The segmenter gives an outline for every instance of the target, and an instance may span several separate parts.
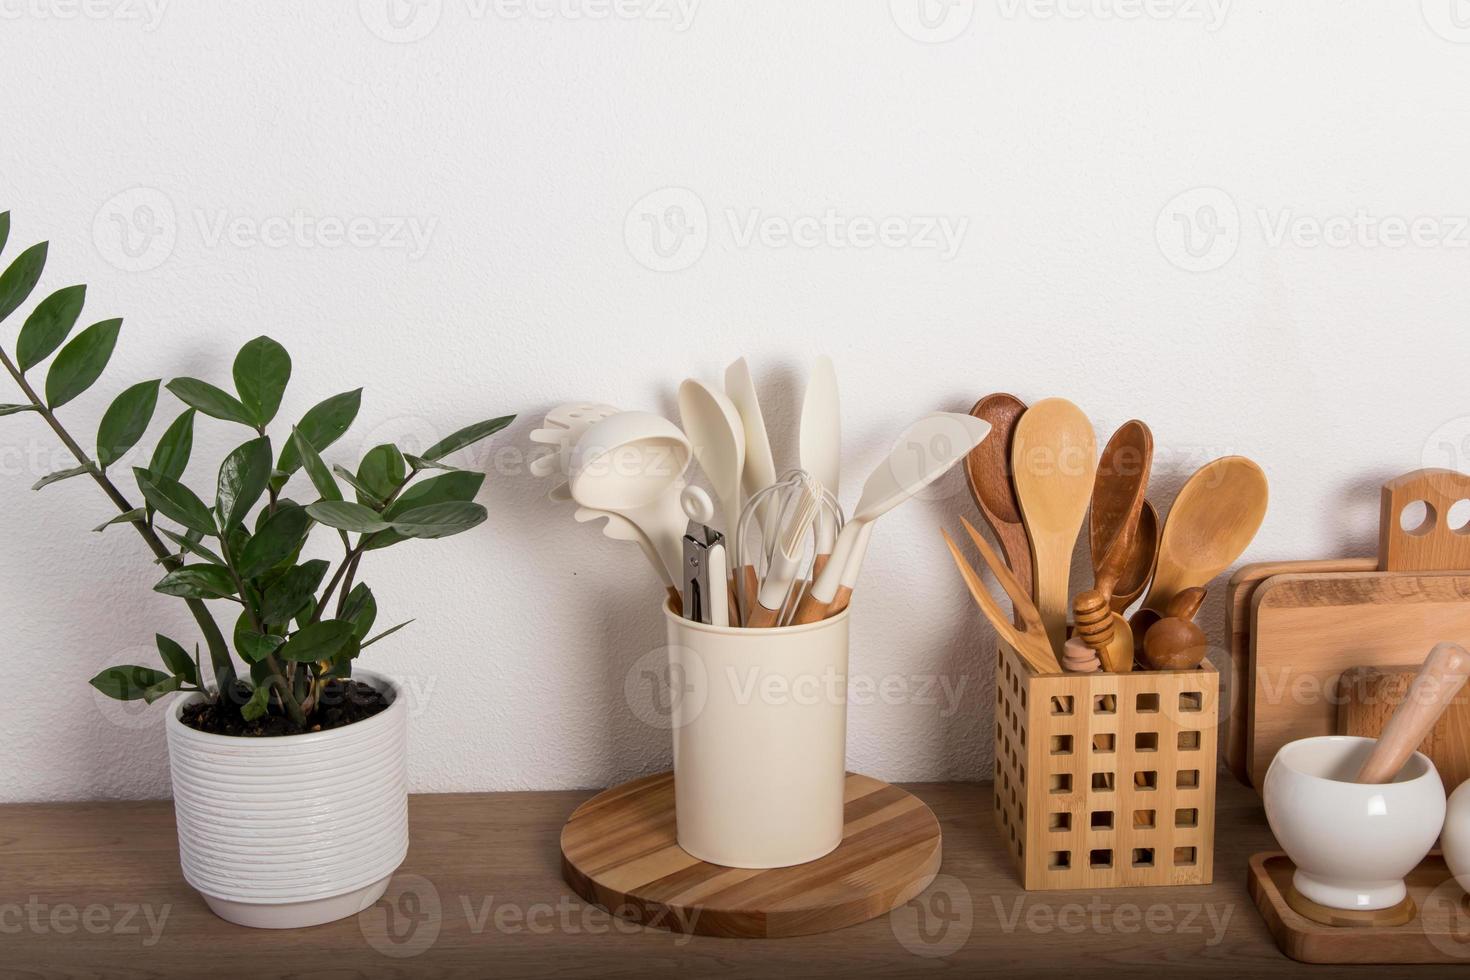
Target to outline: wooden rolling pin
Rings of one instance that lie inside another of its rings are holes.
[[[1378,784],[1392,781],[1470,676],[1470,653],[1456,643],[1442,642],[1433,648],[1412,682],[1405,700],[1394,713],[1358,774],[1356,782]]]

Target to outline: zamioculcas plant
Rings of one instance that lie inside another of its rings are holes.
[[[24,400],[0,406],[0,415],[33,412],[40,416],[77,462],[75,466],[41,477],[34,489],[83,474],[95,481],[118,512],[95,530],[128,523],[152,552],[161,572],[153,590],[185,600],[199,629],[216,685],[206,689],[197,645],[156,636],[163,669],[134,664],[107,668],[90,682],[111,698],[153,700],[173,691],[201,691],[187,718],[194,727],[231,734],[290,734],[357,720],[339,709],[360,652],[406,623],[373,634],[375,597],[358,575],[365,555],[410,539],[447,537],[484,522],[487,511],[474,500],[485,474],[453,468],[442,460],[504,428],[514,416],[490,419],[459,430],[417,456],[386,443],[370,449],[353,470],[327,464],[320,454],[340,438],[358,415],[361,388],[337,394],[316,404],[293,425],[272,427],[291,375],[291,359],[280,344],[264,335],[245,343],[233,361],[233,391],[193,378],[144,380],[123,389],[104,412],[91,451],[63,425],[57,411],[90,388],[103,374],[120,333],[121,319],[104,319],[72,335],[82,311],[85,286],[60,288],[34,305],[15,338],[14,353],[0,348],[0,359]],[[201,494],[185,484],[196,419],[201,414],[241,428],[246,438],[220,462],[213,486]],[[20,308],[39,282],[48,249],[45,242],[26,249],[0,275],[0,322]],[[163,387],[183,404],[156,444],[147,465],[131,467],[137,502],[116,464],[146,435]],[[310,534],[319,527],[340,539],[341,557],[334,562],[300,557]],[[216,623],[209,603],[226,603],[234,613],[229,638]],[[294,500],[286,490],[299,470],[311,501]],[[0,251],[9,237],[10,215],[0,213]]]

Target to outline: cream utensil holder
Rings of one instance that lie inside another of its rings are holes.
[[[692,856],[715,865],[754,869],[786,867],[816,860],[835,849],[843,837],[848,645],[848,611],[814,624],[763,629],[710,626],[684,619],[665,606],[671,679],[677,837],[679,845]]]

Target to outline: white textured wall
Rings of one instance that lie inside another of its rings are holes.
[[[533,417],[572,397],[668,411],[681,377],[714,377],[737,354],[751,357],[786,462],[806,363],[820,351],[837,361],[844,395],[846,502],[907,419],[997,390],[1077,400],[1105,432],[1133,415],[1152,423],[1160,449],[1159,499],[1204,458],[1241,451],[1261,460],[1273,482],[1272,509],[1250,558],[1365,554],[1375,537],[1377,482],[1440,454],[1468,431],[1470,36],[1443,2],[1364,5],[1166,0],[930,0],[824,2],[384,0],[287,4],[122,0],[0,0],[0,207],[15,211],[11,246],[51,239],[50,286],[90,282],[89,313],[128,318],[107,380],[62,413],[86,437],[112,393],[137,378],[194,374],[222,381],[239,342],[266,331],[288,345],[297,364],[283,419],[330,392],[365,384],[363,416],[333,460],[404,433],[423,442],[461,422],[514,409],[524,416],[496,445],[524,447]],[[662,639],[654,584],[636,552],[573,522],[529,475],[489,480],[490,525],[463,537],[375,554],[364,568],[389,622],[417,616],[415,626],[370,652],[371,664],[415,685],[412,782],[420,791],[590,787],[669,764],[667,735],[640,722],[623,698],[625,673]],[[105,664],[148,656],[154,629],[192,638],[183,604],[148,591],[156,570],[127,528],[89,534],[108,507],[82,479],[30,493],[30,482],[63,462],[35,417],[0,418],[3,800],[161,795],[168,791],[160,713],[98,705],[85,680]],[[894,686],[851,714],[850,765],[889,779],[978,778],[990,772],[989,639],[950,568],[936,529],[972,509],[955,474],[934,495],[883,520],[855,607],[853,673]],[[239,431],[203,419],[197,457],[217,458]],[[961,693],[954,704],[901,694],[935,675]],[[1224,587],[1215,588],[1205,616],[1218,639]]]

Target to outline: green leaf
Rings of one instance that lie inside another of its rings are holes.
[[[457,470],[425,479],[408,487],[383,513],[384,519],[391,521],[415,509],[433,504],[455,501],[472,501],[483,484],[485,473]],[[366,544],[365,550],[376,550],[406,540],[408,536],[391,529],[374,534]]]
[[[297,429],[293,428],[290,444],[294,447],[302,465],[313,485],[323,500],[342,500],[342,494],[329,469],[316,450]],[[282,457],[286,456],[283,449]]]
[[[277,636],[273,633],[258,633],[248,629],[235,634],[235,648],[248,663],[258,664],[271,654],[281,648],[285,641],[285,636]]]
[[[367,485],[363,483],[350,471],[339,465],[333,465],[332,470],[335,475],[354,489],[359,501],[364,502],[371,506],[382,506],[382,502]]]
[[[384,517],[390,521],[412,510],[432,504],[457,501],[470,502],[477,495],[485,479],[485,473],[459,470],[425,479],[408,487],[384,512]]]
[[[0,404],[0,416],[5,416],[28,411],[34,411],[38,410],[36,406],[32,404],[17,404],[10,403],[6,404]]]
[[[192,535],[199,533],[191,531],[189,535],[181,535],[167,528],[159,527],[159,531],[179,545],[182,550],[196,555],[214,564],[221,565],[225,564],[224,560],[209,548],[205,546]]]
[[[18,335],[16,353],[19,369],[23,373],[49,356],[66,338],[75,326],[83,308],[86,289],[85,285],[74,285],[57,291],[41,301],[27,318]]]
[[[258,427],[263,427],[270,423],[276,414],[291,374],[291,359],[283,346],[267,336],[260,336],[246,343],[238,353],[233,365],[234,382],[242,404]]]
[[[309,505],[306,509],[312,518],[325,525],[341,530],[358,533],[371,533],[389,528],[390,524],[380,518],[377,512],[361,504],[345,501],[322,501]]]
[[[165,432],[155,448],[148,468],[149,472],[174,480],[181,479],[191,456],[195,409],[189,408],[179,415]]]
[[[459,471],[460,467],[455,467],[441,462],[426,460],[421,457],[410,454],[405,454],[405,459],[415,471],[430,469],[434,470],[449,471]]]
[[[189,529],[212,535],[218,534],[213,518],[207,506],[188,488],[175,480],[140,468],[133,468],[140,491],[148,503],[165,516]]]
[[[169,675],[152,668],[133,665],[105,668],[88,682],[100,692],[114,699],[125,701],[143,699],[148,689],[168,679]]]
[[[162,661],[173,675],[181,678],[189,683],[197,685],[199,681],[196,665],[190,655],[180,644],[168,637],[161,634],[155,634],[155,641]]]
[[[3,251],[4,246],[7,242],[10,228],[10,212],[6,211],[0,214],[0,251]]]
[[[261,604],[261,616],[267,626],[286,624],[304,604],[313,597],[328,570],[328,561],[315,559],[293,567],[267,588]]]
[[[172,676],[144,690],[143,697],[147,703],[152,704],[166,694],[179,690],[184,682],[184,678],[177,676]]]
[[[264,683],[256,687],[247,702],[241,706],[241,716],[247,721],[253,721],[265,716],[268,710],[271,688]]]
[[[107,409],[99,425],[97,441],[97,457],[103,469],[119,459],[136,444],[146,430],[154,411],[161,381],[153,380],[138,383],[123,391]]]
[[[339,618],[354,624],[354,634],[359,640],[365,637],[376,619],[377,611],[375,599],[371,591],[365,583],[358,583],[348,594],[340,613]]]
[[[88,389],[97,379],[105,368],[113,352],[122,322],[119,318],[99,322],[85,329],[64,347],[52,363],[48,371],[45,385],[47,405],[53,410],[67,403]]]
[[[360,407],[362,388],[335,395],[317,404],[306,413],[296,427],[306,441],[320,454],[344,433],[354,420]],[[284,445],[276,468],[288,476],[303,464],[293,439]]]
[[[91,471],[91,464],[82,464],[75,467],[51,473],[42,477],[32,486],[31,490],[38,490],[44,487]]]
[[[236,591],[234,581],[227,568],[221,565],[209,564],[196,564],[185,566],[170,572],[154,586],[154,591],[167,595],[185,598],[205,599],[231,597]]]
[[[448,454],[467,447],[503,429],[515,419],[515,414],[478,422],[459,430],[437,443],[422,454],[424,459],[434,461]]]
[[[329,669],[321,676],[337,678],[350,678],[352,673],[352,662],[361,654],[361,641],[355,634],[332,659]]]
[[[166,385],[167,389],[187,405],[211,417],[254,427],[255,423],[243,404],[232,395],[213,385],[197,379],[185,377],[173,379]]]
[[[416,508],[393,520],[392,525],[393,530],[407,537],[429,539],[446,537],[469,529],[483,522],[487,516],[485,508],[477,503],[457,502],[445,502]]]
[[[302,628],[292,635],[281,649],[281,657],[286,661],[308,663],[332,659],[353,637],[353,627],[351,623],[339,620],[323,620]]]
[[[0,321],[2,321],[24,302],[38,282],[46,261],[48,243],[42,242],[27,248],[0,276]]]
[[[146,511],[142,508],[134,508],[134,509],[118,514],[93,529],[94,532],[101,532],[113,524],[138,522],[146,519]]]
[[[373,644],[402,629],[414,621],[412,619],[398,624],[361,643],[361,648],[364,649]]]
[[[239,572],[243,578],[253,578],[267,571],[299,550],[306,536],[312,520],[306,509],[298,505],[283,503],[267,518],[237,557]]]
[[[360,462],[354,487],[362,487],[365,492],[359,490],[358,503],[369,504],[378,503],[391,497],[404,483],[408,474],[405,458],[398,448],[390,444],[382,444],[371,449]]]
[[[270,442],[267,437],[260,437],[241,445],[231,452],[221,464],[218,476],[216,506],[224,528],[231,529],[239,525],[266,489],[270,479],[272,454]]]

